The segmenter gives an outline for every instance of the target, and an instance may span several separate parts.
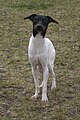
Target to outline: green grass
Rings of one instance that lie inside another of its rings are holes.
[[[11,7],[21,9],[27,9],[32,10],[30,9],[34,10],[32,9],[38,10],[36,9],[41,9],[45,10],[46,9],[50,6],[50,7],[54,4],[47,3],[45,2],[44,4],[42,0],[41,2],[39,1],[33,0],[35,1],[32,1],[28,3],[24,4],[26,3],[19,3],[16,5],[17,4],[12,4]],[[36,4],[36,5],[35,6],[35,4]]]
[[[79,13],[80,7],[80,1],[78,0],[71,0],[73,1],[67,0],[23,0],[0,0],[0,120],[42,120],[78,120],[80,119],[80,31],[80,17]],[[45,36],[49,37],[54,44],[56,50],[56,54],[55,69],[57,80],[57,89],[52,91],[50,90],[51,82],[51,77],[49,78],[48,85],[48,92],[49,102],[44,104],[41,101],[41,93],[39,99],[36,101],[31,101],[30,98],[34,93],[34,86],[33,79],[31,71],[31,66],[28,59],[27,51],[28,47],[29,39],[32,33],[32,23],[29,21],[24,21],[24,17],[29,15],[33,13],[41,14],[45,15],[49,15],[56,19],[59,23],[60,27],[56,25],[51,23],[47,31],[47,35]]]

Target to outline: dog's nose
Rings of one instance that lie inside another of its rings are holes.
[[[40,25],[38,25],[36,29],[39,31],[42,31],[42,26]]]

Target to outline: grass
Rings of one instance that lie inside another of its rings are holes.
[[[80,24],[80,18],[79,14],[80,6],[80,1],[78,0],[72,0],[74,1],[66,0],[53,0],[42,0],[44,1],[38,0],[22,0],[24,1],[18,0],[0,0],[0,120],[29,120],[27,119],[36,120],[42,120],[40,119],[47,120],[79,120],[80,118],[80,37],[79,39],[80,33],[79,34]],[[41,95],[40,98],[36,101],[31,101],[30,98],[33,95],[34,91],[33,77],[32,76],[30,63],[29,62],[27,53],[28,53],[27,49],[28,47],[29,39],[32,33],[32,23],[29,21],[24,21],[23,18],[33,13],[41,14],[45,15],[49,15],[56,19],[59,23],[60,27],[56,25],[51,23],[49,26],[47,33],[47,37],[49,37],[54,44],[56,50],[56,54],[55,69],[57,80],[57,89],[53,91],[50,91],[51,82],[51,78],[49,78],[48,85],[48,92],[49,102],[44,104],[40,101],[41,99]]]

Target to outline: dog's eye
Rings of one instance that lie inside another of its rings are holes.
[[[34,19],[34,20],[35,25],[38,21],[37,19]]]
[[[45,19],[43,17],[42,21],[45,22]]]
[[[42,19],[43,24],[46,25],[47,24],[47,20],[46,19]]]

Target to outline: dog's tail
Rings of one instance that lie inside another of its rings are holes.
[[[44,85],[43,81],[42,83],[39,87],[39,88],[43,87],[43,83]]]

